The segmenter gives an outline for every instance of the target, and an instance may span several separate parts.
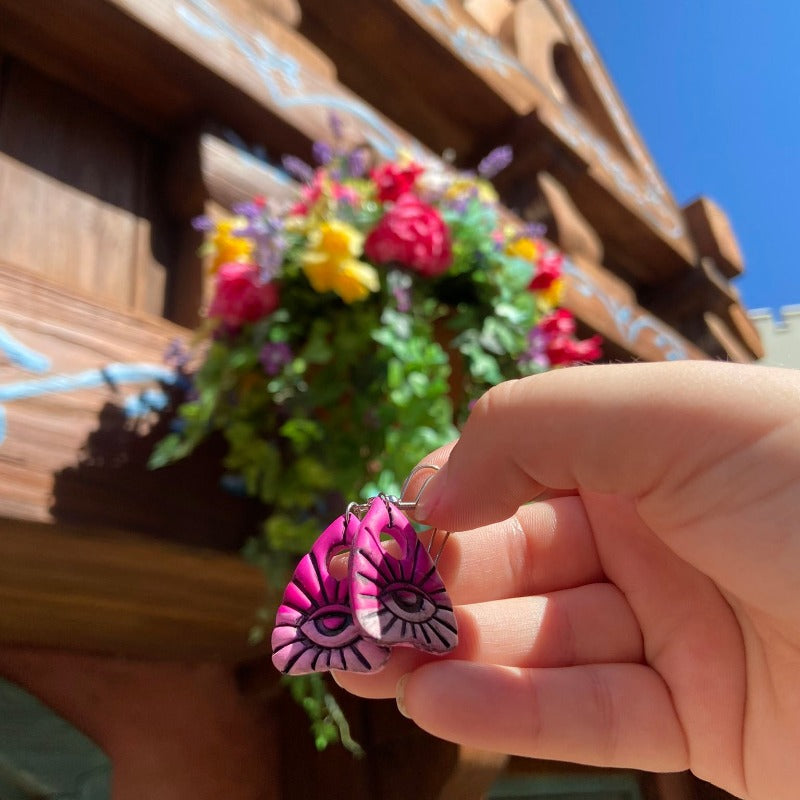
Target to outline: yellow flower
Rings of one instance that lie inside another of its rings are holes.
[[[528,237],[520,237],[511,241],[506,248],[506,253],[534,263],[540,254],[539,248],[535,240]]]
[[[377,271],[371,266],[358,260],[363,248],[363,235],[350,225],[336,221],[328,221],[322,223],[309,234],[308,246],[302,257],[302,267],[313,289],[318,292],[334,291],[347,303],[365,299],[370,293],[379,290],[379,280]]]
[[[499,198],[492,184],[479,178],[459,177],[451,182],[444,195],[449,199],[456,199],[464,195],[477,191],[477,196],[480,201],[487,203],[494,203],[498,202]]]
[[[340,268],[334,280],[333,290],[347,303],[365,299],[370,293],[379,290],[379,281],[377,272],[372,266],[356,260],[348,260],[340,263]]]
[[[564,282],[563,278],[558,278],[552,282],[548,288],[543,290],[538,290],[536,293],[539,306],[543,313],[548,313],[560,305],[563,298],[564,290]]]
[[[218,220],[209,238],[211,255],[210,272],[214,275],[222,264],[230,262],[247,263],[251,261],[255,248],[254,241],[235,233],[245,229],[247,221],[243,216]]]

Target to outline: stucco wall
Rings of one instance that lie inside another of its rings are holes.
[[[800,369],[800,305],[789,305],[781,307],[776,313],[771,309],[757,309],[750,312],[750,318],[758,330],[765,348],[766,356],[759,362],[765,365],[788,367]]]

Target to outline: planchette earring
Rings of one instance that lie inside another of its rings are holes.
[[[273,664],[284,674],[297,675],[333,669],[364,673],[378,671],[388,659],[390,652],[388,648],[365,637],[353,618],[348,579],[339,580],[330,574],[329,561],[338,553],[350,550],[360,522],[353,514],[347,513],[330,524],[299,563],[285,591],[271,639]]]
[[[354,621],[366,637],[382,645],[406,645],[431,653],[442,654],[453,649],[457,643],[457,625],[451,602],[431,555],[418,537],[410,522],[389,498],[381,496],[372,499],[353,539],[349,568],[349,592]],[[389,553],[380,538],[385,534],[394,539],[401,550],[397,556]]]

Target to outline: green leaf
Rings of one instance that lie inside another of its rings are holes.
[[[418,397],[425,397],[428,391],[430,384],[428,377],[423,373],[415,370],[407,375],[406,380],[412,392]]]
[[[301,453],[308,449],[313,443],[324,440],[324,432],[322,427],[319,422],[310,419],[298,418],[293,418],[284,423],[279,429],[280,435],[292,442],[296,453]]]
[[[183,438],[178,434],[172,433],[156,444],[148,460],[148,469],[158,469],[176,461],[183,457]]]
[[[401,363],[398,359],[394,358],[388,362],[387,367],[386,380],[389,390],[396,389],[404,384],[404,380],[405,372]]]

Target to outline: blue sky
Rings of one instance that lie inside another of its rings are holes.
[[[762,3],[737,0],[572,0],[572,5],[581,18],[656,163],[680,206],[701,194],[713,198],[729,215],[745,257],[746,273],[735,282],[748,308],[800,303],[800,261],[797,240],[800,187],[800,8],[799,0],[768,0]]]

